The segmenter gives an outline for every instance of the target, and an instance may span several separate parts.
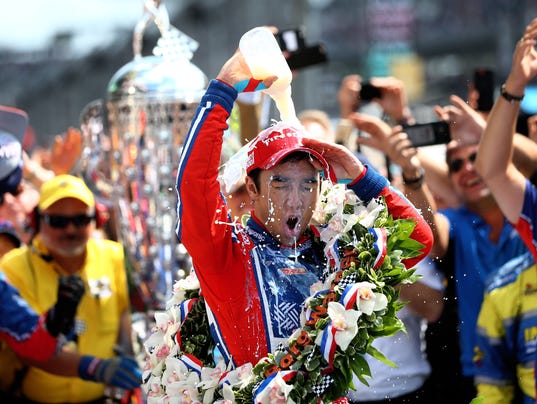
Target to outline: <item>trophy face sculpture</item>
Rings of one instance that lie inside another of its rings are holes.
[[[182,145],[192,118],[208,83],[206,75],[189,61],[198,46],[196,42],[169,24],[167,12],[161,1],[145,1],[144,16],[136,26],[133,39],[134,58],[115,73],[108,84],[106,104],[95,102],[88,105],[82,115],[82,129],[87,143],[91,145],[84,152],[85,172],[89,171],[101,197],[111,205],[112,231],[124,246],[135,282],[146,285],[150,292],[153,307],[161,307],[172,292],[173,282],[188,273],[191,265],[187,252],[177,239],[175,229],[177,218],[176,170]],[[141,56],[141,42],[144,30],[150,22],[155,22],[161,34],[152,56]],[[99,126],[97,117],[101,113],[106,115],[105,124]],[[100,165],[99,160],[108,163]]]

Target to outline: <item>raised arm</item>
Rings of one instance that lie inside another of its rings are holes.
[[[441,215],[435,215],[436,209],[434,201],[428,189],[419,178],[422,174],[422,169],[419,161],[416,156],[416,150],[410,147],[410,142],[406,134],[401,131],[401,127],[392,128],[386,123],[380,119],[369,115],[354,113],[348,117],[358,129],[368,132],[372,137],[362,139],[363,144],[375,148],[389,156],[392,161],[402,167],[404,176],[410,184],[405,193],[414,208],[421,212],[418,218],[420,225],[428,228],[422,230],[431,233],[431,228],[435,243],[431,245],[437,256],[439,252],[438,246],[441,242],[445,247],[441,252],[441,257],[447,249],[449,230],[447,219]],[[446,236],[440,238],[440,233]]]
[[[517,43],[513,57],[512,68],[502,89],[502,94],[496,102],[489,116],[485,130],[479,146],[476,163],[476,168],[487,184],[504,214],[511,223],[517,223],[522,210],[526,180],[525,175],[512,163],[516,123],[520,108],[520,102],[524,94],[525,87],[537,74],[537,53],[535,49],[537,33],[537,19],[534,19],[527,27],[521,40]]]

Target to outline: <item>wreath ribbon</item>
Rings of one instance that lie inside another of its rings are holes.
[[[292,380],[296,375],[298,371],[292,370],[287,370],[285,371],[281,371],[273,373],[262,382],[255,391],[254,396],[253,402],[257,404],[261,402],[258,398],[263,395],[266,390],[270,389],[270,385],[274,378],[279,374],[285,382]]]
[[[376,269],[381,266],[384,261],[385,257],[387,253],[387,236],[385,228],[368,228],[369,233],[373,235],[374,241],[373,247],[377,251],[377,255],[374,261],[373,268]]]
[[[193,355],[186,353],[180,356],[179,360],[184,363],[186,367],[190,370],[195,372],[201,375],[201,371],[203,366],[203,363],[197,358]]]
[[[320,347],[323,356],[329,365],[329,368],[333,368],[333,361],[337,346],[335,339],[335,335],[338,330],[333,326],[331,321],[325,328],[322,335]]]

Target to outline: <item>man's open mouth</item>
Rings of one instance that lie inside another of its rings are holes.
[[[286,224],[290,230],[294,230],[295,229],[297,225],[299,220],[298,217],[294,216],[290,216],[287,220]]]

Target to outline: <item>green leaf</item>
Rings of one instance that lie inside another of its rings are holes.
[[[393,368],[397,368],[398,367],[395,363],[390,360],[382,353],[374,347],[370,346],[368,349],[368,354],[372,356],[376,359]]]
[[[369,366],[369,365],[365,359],[362,355],[356,355],[354,356],[349,358],[349,363],[352,370],[355,375],[359,377],[362,376],[371,376],[371,372]]]

